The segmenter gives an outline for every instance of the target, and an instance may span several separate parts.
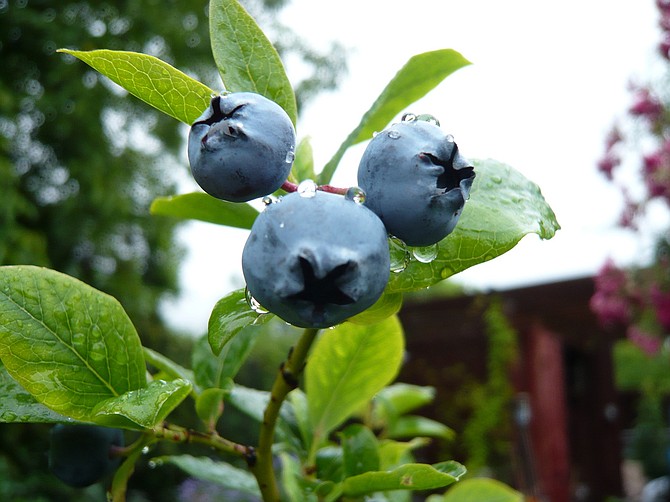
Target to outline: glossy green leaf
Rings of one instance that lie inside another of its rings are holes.
[[[382,388],[393,380],[399,370],[404,351],[404,338],[399,320],[394,315],[375,325],[358,325],[346,323],[337,326],[333,329],[324,331],[316,342],[306,367],[305,377],[309,416],[313,428],[316,445],[328,436],[330,432],[363,406]]]
[[[208,338],[211,349],[216,355],[220,354],[226,344],[232,340],[242,329],[256,325],[257,326],[270,320],[274,316],[270,314],[259,314],[250,308],[244,288],[232,292],[217,302],[210,316],[208,327]]]
[[[221,486],[255,496],[260,498],[260,492],[255,479],[251,473],[247,470],[241,469],[225,462],[216,461],[206,457],[197,457],[189,455],[178,455],[174,456],[160,456],[153,459],[156,465],[170,464],[176,466],[191,476],[195,478],[211,482]]]
[[[375,132],[383,130],[389,122],[407,107],[424,96],[438,85],[448,76],[457,70],[470,64],[460,53],[450,49],[442,49],[416,55],[410,58],[387,85],[368,111],[363,116],[360,122],[344,141],[334,156],[327,164],[319,176],[319,184],[326,184],[330,181],[341,159],[348,148],[356,144],[371,138]]]
[[[40,403],[29,393],[18,384],[15,380],[11,378],[3,366],[0,363],[0,422],[5,423],[21,422],[44,423],[55,423],[68,421],[65,417],[53,411]]]
[[[210,27],[210,34],[213,56],[226,90],[232,92],[248,91],[260,94],[276,102],[285,110],[295,126],[297,119],[297,107],[294,92],[286,74],[283,64],[276,50],[256,22],[236,0],[211,0],[209,9]]]
[[[234,203],[218,199],[200,191],[186,194],[157,198],[152,202],[150,210],[151,214],[156,215],[195,220],[249,230],[258,215],[258,210],[245,203]]]
[[[296,148],[294,163],[291,172],[291,177],[292,181],[298,183],[307,179],[316,180],[314,168],[313,148],[312,147],[310,137],[304,137],[298,144]]]
[[[406,442],[402,442],[388,439],[380,442],[379,450],[380,458],[380,470],[391,470],[403,464],[409,463],[413,463],[415,460],[411,452],[419,448],[429,445],[431,440],[425,437],[417,437]]]
[[[544,198],[538,186],[508,165],[489,159],[474,162],[476,177],[468,200],[455,230],[439,243],[438,257],[428,264],[412,260],[405,270],[391,275],[387,289],[391,291],[409,291],[423,289],[470,267],[490,260],[512,249],[524,236],[534,233],[543,239],[550,239],[560,227],[552,210]]]
[[[66,53],[81,60],[125,89],[130,93],[160,111],[189,125],[193,123],[209,105],[212,95],[216,93],[207,86],[197,81],[163,61],[153,56],[134,52],[106,50],[81,51],[62,49],[58,52]]]
[[[387,412],[397,416],[407,413],[432,402],[435,396],[435,388],[430,386],[421,386],[404,383],[397,383],[386,387],[379,392],[375,398],[375,401],[385,408]]]
[[[234,378],[253,348],[258,338],[256,330],[247,328],[242,329],[226,344],[218,355],[214,355],[206,337],[201,338],[196,344],[192,356],[193,366],[197,385],[205,388],[223,388],[229,379]]]
[[[212,388],[206,389],[197,397],[195,405],[196,413],[201,420],[208,426],[209,430],[214,430],[217,422],[224,410],[224,400],[226,395],[232,388],[232,381],[230,381],[230,389],[216,388]]]
[[[445,487],[457,481],[466,471],[462,464],[452,461],[432,465],[412,463],[402,465],[390,471],[381,471],[369,472],[345,479],[343,486],[343,493],[348,496],[359,496],[380,491],[403,490],[429,490]]]
[[[194,381],[194,375],[192,371],[182,366],[156,351],[147,347],[143,347],[143,351],[146,363],[161,371],[173,379],[183,379],[192,382]]]
[[[100,402],[146,385],[145,366],[140,340],[130,320],[118,301],[78,280],[53,270],[31,266],[0,266],[0,357],[10,375],[42,404],[63,415],[79,420],[91,419],[91,409]]]
[[[402,416],[391,422],[387,431],[387,437],[396,439],[401,438],[424,437],[433,437],[451,440],[456,436],[452,429],[441,423],[425,417],[409,415],[407,416]]]
[[[403,299],[403,295],[400,293],[393,293],[386,290],[379,299],[369,308],[357,315],[347,319],[347,321],[356,324],[374,324],[380,322],[386,318],[398,313],[402,305]]]
[[[162,422],[176,406],[182,402],[189,394],[191,390],[191,382],[179,379],[171,381],[156,380],[149,383],[147,387],[127,392],[122,395],[104,401],[95,406],[90,415],[94,422],[113,427],[136,429],[151,428]]]
[[[441,500],[441,502],[523,502],[525,499],[523,494],[496,480],[483,478],[473,478],[462,481],[450,488]]]
[[[380,467],[380,458],[378,441],[374,433],[367,427],[361,424],[352,424],[344,429],[339,435],[341,442],[343,454],[343,463],[345,476],[350,477],[370,471],[378,471]]]

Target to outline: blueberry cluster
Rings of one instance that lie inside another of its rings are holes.
[[[358,172],[359,189],[342,190],[331,187],[327,191],[307,180],[296,187],[286,182],[294,158],[295,132],[289,117],[277,104],[257,94],[242,92],[214,96],[209,107],[193,125],[189,136],[188,153],[193,176],[206,193],[224,200],[238,203],[265,196],[266,207],[254,223],[242,254],[242,267],[252,304],[268,310],[293,325],[310,328],[322,328],[335,325],[363,311],[375,303],[383,293],[390,275],[389,234],[409,246],[427,246],[436,244],[454,229],[470,190],[475,174],[472,165],[461,156],[451,136],[442,132],[437,121],[430,116],[405,115],[402,121],[375,135],[362,156]],[[291,193],[275,200],[266,196],[282,187]]]

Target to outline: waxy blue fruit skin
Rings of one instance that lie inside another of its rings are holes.
[[[50,435],[49,466],[50,471],[63,482],[74,487],[86,487],[98,482],[120,464],[120,457],[112,457],[111,450],[113,446],[121,447],[125,444],[122,430],[92,425],[77,425],[57,424],[52,429]]]
[[[358,171],[358,184],[366,193],[366,205],[380,217],[390,234],[400,239],[410,246],[427,246],[437,243],[452,232],[457,223],[475,176],[473,166],[459,154],[458,148],[452,137],[446,134],[435,124],[420,120],[398,122],[372,138],[361,158]]]
[[[338,195],[318,191],[310,197],[293,192],[265,208],[255,221],[243,251],[242,268],[249,292],[263,307],[293,325],[305,328],[323,328],[333,326],[365,310],[379,299],[388,281],[390,266],[389,250],[386,230],[377,216],[364,206]]]
[[[214,197],[231,202],[244,202],[270,194],[279,188],[288,177],[292,165],[296,140],[294,127],[288,115],[279,105],[261,95],[247,92],[221,94],[213,97],[209,107],[192,125],[188,140],[188,154],[192,175],[203,190]]]

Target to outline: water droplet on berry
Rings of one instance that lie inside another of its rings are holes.
[[[372,134],[372,136],[373,138],[377,136],[379,133],[378,131],[374,131]]]
[[[295,159],[295,153],[293,149],[291,148],[287,153],[285,158],[285,162],[288,164],[292,164]]]
[[[436,258],[438,254],[439,248],[437,244],[432,245],[419,247],[412,247],[412,253],[413,257],[418,261],[422,263],[428,263],[432,262]]]
[[[365,191],[361,188],[356,186],[353,186],[348,189],[345,195],[345,198],[354,202],[358,204],[363,204],[366,199],[366,195]]]
[[[392,130],[388,132],[387,135],[390,139],[396,139],[400,138],[401,134],[398,131]]]
[[[396,237],[390,235],[389,240],[390,264],[390,271],[394,273],[399,273],[405,270],[410,261],[410,254],[404,242]]]
[[[401,117],[401,121],[404,122],[412,122],[416,120],[417,120],[417,115],[412,113],[406,113]]]
[[[450,134],[447,134],[445,138],[447,142],[452,143],[455,141],[454,138],[454,136]]]
[[[297,190],[298,194],[302,197],[307,198],[312,198],[316,195],[317,189],[317,185],[312,179],[308,179],[303,181],[298,185]]]
[[[438,119],[434,116],[430,114],[421,114],[416,117],[416,120],[424,121],[436,126],[440,127],[440,123]]]
[[[263,196],[262,201],[263,205],[266,207],[279,201],[276,196],[268,195],[264,197]]]
[[[245,296],[247,303],[251,309],[253,311],[257,314],[262,315],[267,314],[270,312],[262,306],[251,294],[247,287],[245,289]]]

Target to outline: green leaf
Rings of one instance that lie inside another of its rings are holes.
[[[228,343],[243,329],[249,327],[258,326],[272,319],[273,315],[269,314],[259,314],[250,308],[246,298],[246,293],[244,289],[240,289],[232,292],[217,302],[210,316],[208,327],[208,340],[211,348],[215,355],[219,355],[227,343]]]
[[[235,337],[223,347],[218,356],[214,355],[206,337],[202,337],[196,344],[192,355],[196,381],[198,385],[204,388],[223,388],[229,379],[234,378],[253,348],[258,338],[256,330],[247,327],[239,331]]]
[[[490,260],[510,250],[526,235],[534,233],[543,239],[550,239],[560,227],[552,210],[545,200],[538,186],[508,165],[489,159],[474,162],[476,174],[470,198],[466,203],[458,224],[454,231],[439,243],[438,257],[428,264],[412,260],[405,270],[391,275],[387,290],[398,292],[423,289],[470,267]]]
[[[234,203],[218,199],[200,191],[187,194],[156,198],[152,203],[150,209],[151,214],[156,215],[173,217],[183,219],[189,219],[244,229],[250,229],[258,214],[257,210],[248,204],[244,203]]]
[[[374,324],[380,322],[386,318],[396,314],[401,308],[403,300],[403,295],[400,293],[393,293],[385,291],[376,303],[367,309],[359,314],[348,319],[346,321],[356,324]]]
[[[285,501],[296,502],[317,502],[320,500],[314,492],[317,486],[315,481],[310,480],[305,477],[300,464],[299,460],[295,457],[285,452],[279,452],[282,467],[281,472],[281,483],[285,496]]]
[[[380,470],[391,470],[401,465],[414,462],[414,458],[411,452],[416,449],[424,447],[430,444],[430,439],[423,437],[417,437],[407,442],[401,442],[393,440],[385,440],[380,443],[379,451],[380,455]]]
[[[136,429],[151,428],[162,422],[189,394],[191,390],[191,382],[179,379],[167,382],[159,380],[151,381],[147,387],[130,391],[117,397],[111,398],[98,404],[92,411],[92,418],[94,422],[113,427]]]
[[[462,465],[453,461],[449,461],[433,465],[412,463],[403,465],[390,471],[381,471],[369,472],[345,479],[343,486],[343,493],[348,496],[360,496],[379,491],[402,490],[427,490],[445,487],[457,481],[466,471]]]
[[[140,340],[130,320],[118,301],[78,280],[53,270],[31,266],[0,266],[0,357],[10,375],[40,403],[65,416],[84,421],[91,419],[91,409],[100,402],[146,385],[145,366]]]
[[[230,389],[216,388],[210,388],[206,389],[197,397],[195,405],[196,412],[199,418],[207,425],[209,430],[214,430],[217,422],[224,410],[224,401],[225,397],[232,388],[232,381],[230,381]]]
[[[340,436],[343,453],[343,461],[345,477],[350,477],[370,471],[378,471],[380,467],[380,457],[378,440],[372,431],[367,427],[361,424],[352,424],[344,429],[339,435]]]
[[[211,482],[224,487],[236,490],[259,497],[260,497],[260,492],[254,476],[246,470],[235,467],[225,462],[215,461],[207,457],[196,457],[189,455],[180,455],[176,456],[160,456],[153,459],[156,465],[171,464],[176,466],[191,476],[203,480]]]
[[[143,346],[143,351],[146,363],[154,367],[170,377],[174,379],[183,379],[192,382],[194,381],[194,375],[192,371],[182,366],[154,350],[144,347]]]
[[[306,367],[305,379],[309,410],[309,417],[312,424],[316,446],[335,428],[363,406],[382,388],[395,378],[400,367],[404,350],[404,338],[399,320],[394,315],[377,324],[361,326],[350,323],[345,323],[323,332],[314,347]]]
[[[293,164],[291,172],[292,181],[298,183],[305,180],[316,180],[316,175],[314,169],[314,165],[313,150],[310,138],[306,137],[299,142],[296,148],[294,164]]]
[[[4,366],[0,365],[0,422],[7,423],[19,422],[48,423],[69,422],[66,418],[43,405],[37,402],[35,398],[18,384],[15,380],[11,378],[5,369]]]
[[[435,437],[450,440],[454,438],[455,434],[453,430],[440,422],[421,416],[411,416],[402,416],[391,422],[387,432],[389,438]]]
[[[342,144],[332,159],[328,162],[319,176],[319,184],[325,184],[329,183],[341,159],[348,148],[356,144],[371,138],[375,132],[383,130],[391,120],[408,106],[424,96],[455,71],[470,64],[460,53],[450,49],[442,49],[416,55],[410,58],[387,85],[368,111],[363,116],[359,124],[349,135]]]
[[[58,51],[78,58],[125,89],[131,94],[164,113],[190,125],[198,118],[209,105],[214,91],[207,86],[195,80],[156,57],[134,52],[105,50],[81,51],[62,49]]]
[[[525,500],[523,495],[510,487],[496,480],[483,478],[473,478],[462,481],[450,488],[446,494],[442,499],[442,502],[522,502]]]
[[[295,95],[278,53],[256,22],[236,0],[211,0],[209,9],[210,25],[210,34],[213,56],[226,90],[232,92],[248,91],[260,94],[276,102],[285,110],[295,126],[297,120],[297,108]]]
[[[397,383],[384,388],[375,396],[375,401],[379,401],[386,411],[396,416],[400,416],[432,402],[435,396],[435,388],[431,386],[421,386],[404,383]]]

